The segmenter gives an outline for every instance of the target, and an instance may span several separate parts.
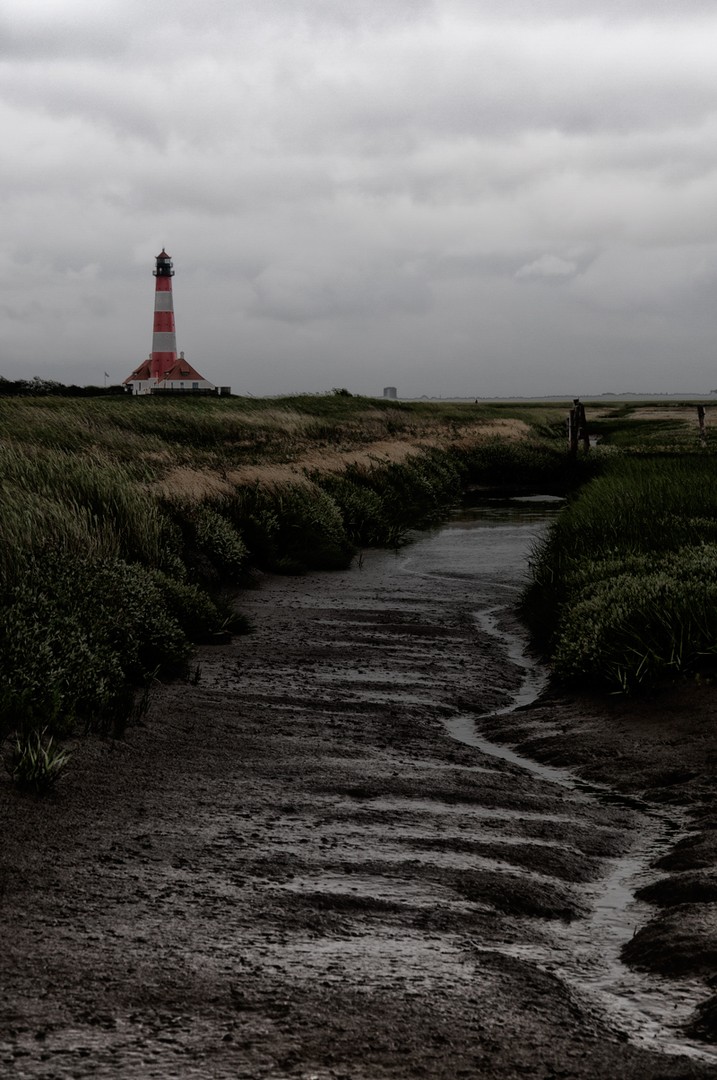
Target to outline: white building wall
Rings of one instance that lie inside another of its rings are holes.
[[[132,380],[127,384],[132,386],[132,391],[134,395],[145,394],[149,394],[152,389],[159,387],[189,390],[195,388],[195,383],[197,389],[214,389],[215,385],[205,379],[177,381],[166,381],[154,379],[146,380]]]

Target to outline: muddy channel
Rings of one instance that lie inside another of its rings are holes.
[[[641,1078],[717,1077],[717,1045],[694,1022],[711,1001],[715,932],[711,839],[715,716],[711,697],[632,707],[552,697],[541,667],[528,654],[513,608],[534,544],[560,503],[537,497],[468,507],[397,553],[366,552],[349,572],[266,579],[240,599],[255,631],[224,646],[200,649],[192,680],[157,687],[145,725],[131,728],[123,741],[86,740],[76,747],[76,766],[47,803],[23,799],[3,780],[0,795],[6,825],[0,876],[2,906],[0,1074],[20,1078],[106,1077],[355,1080],[419,1077]],[[668,880],[686,886],[665,909],[649,897]]]

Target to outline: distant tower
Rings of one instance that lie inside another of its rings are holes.
[[[390,386],[388,387],[384,387],[383,392],[383,397],[390,399],[397,399],[397,388]]]
[[[161,252],[156,258],[156,268],[153,273],[156,279],[152,351],[150,357],[150,373],[152,378],[159,379],[174,368],[177,362],[177,351],[172,289],[172,279],[174,273],[172,260],[163,247]]]

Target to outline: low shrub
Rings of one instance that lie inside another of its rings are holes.
[[[340,511],[345,532],[350,541],[358,547],[381,546],[390,540],[390,528],[387,522],[384,502],[378,494],[365,484],[361,484],[345,475],[340,476],[330,475],[316,480],[333,499]]]
[[[300,573],[308,569],[343,569],[349,565],[355,550],[345,530],[341,513],[334,499],[316,484],[307,481],[273,489],[256,486],[239,489],[233,508],[234,518],[246,541],[253,562],[261,568],[279,573]]]
[[[215,634],[225,626],[227,619],[227,614],[214,599],[198,585],[177,580],[161,571],[154,571],[152,576],[162,595],[163,601],[170,616],[191,642],[199,642]]]
[[[654,685],[660,680],[697,670],[706,664],[712,666],[717,656],[717,549],[712,550],[711,580],[693,576],[690,570],[694,555],[690,551],[653,565],[648,573],[621,572],[598,580],[563,610],[561,627],[552,659],[555,672],[562,679],[608,683],[611,687],[627,691]]]
[[[192,504],[168,504],[168,510],[182,534],[183,546],[183,561],[193,578],[209,588],[216,588],[222,585],[239,583],[245,574],[248,556],[248,549],[242,537],[229,519],[225,500],[213,506],[206,503]]]
[[[41,562],[35,562],[7,595],[3,621],[0,627],[0,724],[5,731],[18,724],[28,728],[47,726],[53,734],[69,731],[78,722],[88,728],[103,728],[106,717],[115,711],[118,700],[126,700],[126,683],[139,683],[147,672],[158,668],[167,673],[182,672],[192,646],[170,609],[169,596],[176,603],[177,592],[149,569],[117,560],[98,563],[78,552],[73,559],[47,554]]]

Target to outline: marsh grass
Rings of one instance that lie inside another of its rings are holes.
[[[471,447],[455,452],[465,482],[495,487],[533,489],[538,486],[547,491],[552,488],[564,491],[579,486],[604,468],[604,459],[598,454],[578,457],[574,462],[566,456],[561,426],[558,435],[540,438],[532,437],[515,441],[507,441],[495,437],[482,440]]]
[[[402,402],[379,399],[319,394],[266,399],[232,397],[195,399],[103,398],[84,399],[0,397],[0,429],[5,440],[18,446],[94,454],[129,463],[143,461],[148,471],[160,475],[164,464],[223,460],[235,466],[244,462],[288,460],[307,447],[323,444],[357,446],[398,435],[417,437],[435,430],[448,437],[475,423],[517,419],[534,428],[552,425],[563,413],[555,405],[527,407],[443,402]]]
[[[14,446],[0,446],[0,514],[4,541],[0,555],[0,584],[13,580],[27,559],[48,549],[68,553],[80,549],[99,558],[120,557],[152,565],[171,564],[167,532],[169,525],[160,508],[142,484],[137,471],[120,464],[111,465],[92,456],[80,456],[66,451],[31,448],[27,450]]]
[[[348,543],[356,547],[379,546],[396,547],[404,542],[409,529],[430,524],[445,514],[460,496],[462,488],[461,471],[452,454],[444,451],[423,450],[399,462],[376,462],[373,467],[349,465],[342,474],[315,474],[314,479],[331,498],[337,508]]]
[[[649,455],[686,456],[693,455],[700,456],[717,450],[717,430],[714,426],[714,418],[711,414],[712,406],[706,404],[707,424],[701,437],[697,418],[697,402],[672,402],[659,404],[624,403],[589,420],[591,434],[598,436],[602,443],[620,450],[623,454],[637,456]]]
[[[717,460],[709,455],[674,458],[619,459],[613,462],[607,474],[590,482],[557,520],[536,553],[531,582],[524,596],[524,610],[537,640],[545,645],[557,676],[565,680],[600,684],[623,691],[652,687],[664,680],[716,667],[717,658]]]

